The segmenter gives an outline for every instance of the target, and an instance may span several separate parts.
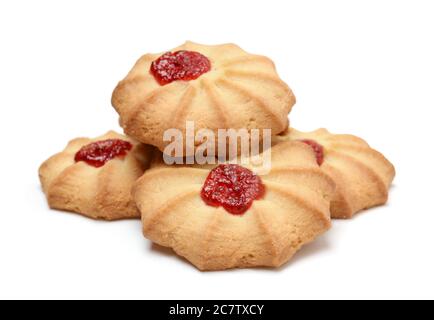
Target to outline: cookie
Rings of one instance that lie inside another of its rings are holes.
[[[147,172],[137,182],[133,191],[133,196],[142,215],[143,230],[145,237],[159,245],[172,248],[177,254],[185,258],[201,270],[218,270],[264,266],[269,267],[278,267],[286,263],[303,245],[312,241],[330,228],[330,203],[334,190],[334,181],[320,170],[310,147],[300,142],[287,142],[271,148],[271,171],[267,174],[257,176],[258,167],[225,163],[216,165],[171,166],[163,164],[161,154]]]
[[[302,132],[294,129],[290,129],[285,133],[275,138],[273,143],[292,141],[302,141],[311,147],[317,157],[318,162],[325,173],[332,177],[336,184],[336,193],[331,205],[331,209],[332,217],[344,219],[353,217],[357,213],[365,209],[385,204],[388,199],[389,189],[394,178],[395,174],[395,169],[391,162],[384,157],[381,153],[371,148],[367,142],[360,138],[352,135],[340,134],[333,134],[325,129],[321,129],[311,132]]]
[[[169,143],[163,139],[164,132],[169,129],[176,129],[185,134],[187,121],[193,121],[195,134],[202,129],[208,129],[215,133],[220,129],[271,129],[273,135],[279,134],[287,128],[287,116],[295,102],[295,98],[291,90],[278,76],[274,64],[269,58],[250,54],[233,44],[211,46],[188,42],[166,54],[147,54],[141,57],[126,77],[117,86],[112,95],[112,104],[120,116],[120,123],[126,134],[144,143],[156,146],[162,151]],[[194,145],[198,145],[204,141],[199,137],[195,137]]]
[[[39,168],[39,175],[43,191],[46,195],[49,206],[54,209],[75,212],[94,219],[115,220],[129,218],[140,218],[140,214],[131,196],[131,189],[136,180],[143,175],[144,171],[149,165],[151,148],[123,135],[111,131],[95,139],[79,138],[70,141],[64,150],[45,161]]]

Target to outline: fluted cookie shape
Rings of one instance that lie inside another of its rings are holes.
[[[113,220],[128,218],[140,218],[140,214],[132,199],[131,190],[134,183],[144,172],[149,165],[151,151],[149,147],[123,135],[111,131],[95,139],[79,138],[70,141],[64,150],[48,159],[40,166],[39,175],[42,187],[46,195],[50,208],[74,212],[96,219]]]
[[[196,131],[203,128],[212,130],[233,128],[262,129],[272,129],[272,134],[278,134],[287,128],[287,116],[295,102],[295,98],[291,90],[278,76],[273,62],[266,57],[250,54],[233,44],[210,46],[188,42],[170,52],[174,53],[185,51],[199,53],[209,60],[210,68],[208,72],[205,63],[199,63],[198,69],[201,74],[193,73],[195,80],[178,80],[163,84],[152,73],[152,66],[156,64],[165,66],[159,60],[164,54],[146,54],[140,58],[125,79],[121,81],[113,92],[112,103],[120,116],[120,123],[126,133],[142,142],[156,146],[163,151],[168,142],[163,142],[163,134],[167,129],[174,128],[185,131],[186,121],[194,121]],[[185,63],[195,59],[184,59],[181,63]]]
[[[330,228],[330,200],[334,191],[334,182],[318,168],[315,157],[308,146],[299,142],[287,142],[272,148],[272,169],[268,174],[260,176],[265,192],[258,197],[245,212],[233,214],[221,206],[208,205],[203,199],[203,188],[213,169],[209,166],[167,166],[157,161],[137,182],[133,192],[134,198],[142,214],[143,232],[147,238],[160,245],[172,248],[179,255],[185,258],[201,270],[218,270],[261,266],[278,267],[285,263],[305,244],[315,239]],[[255,173],[256,167],[245,166],[242,170],[248,169]]]
[[[331,205],[332,218],[350,218],[359,211],[387,203],[389,189],[395,175],[395,170],[393,165],[379,152],[371,148],[367,142],[360,138],[352,135],[340,134],[333,134],[325,129],[321,129],[311,132],[303,132],[291,129],[286,133],[277,137],[276,140],[281,141],[294,141],[301,140],[314,145],[316,143],[323,148],[323,162],[320,167],[325,173],[332,177],[336,184],[336,193]]]

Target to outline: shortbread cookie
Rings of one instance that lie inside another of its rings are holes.
[[[74,212],[96,219],[114,220],[128,218],[140,218],[140,214],[131,196],[131,190],[134,183],[144,172],[149,165],[151,147],[143,145],[128,137],[111,131],[95,139],[81,138],[71,140],[63,151],[53,156],[43,163],[38,171],[43,190],[47,197],[48,203],[51,208]]]
[[[170,247],[179,255],[185,258],[201,270],[216,270],[262,266],[279,267],[285,263],[305,244],[313,240],[330,228],[330,200],[334,191],[334,181],[320,170],[310,147],[300,142],[287,142],[272,148],[272,169],[267,175],[255,175],[256,167],[231,164],[223,164],[211,166],[171,166],[155,163],[136,184],[133,195],[138,207],[142,214],[143,230],[145,237],[162,246]]]
[[[333,178],[336,184],[336,193],[331,205],[332,218],[350,218],[359,211],[387,203],[388,198],[388,192],[395,175],[395,170],[393,165],[379,152],[371,148],[367,142],[353,135],[332,134],[325,129],[321,129],[311,132],[301,132],[290,128],[287,132],[275,138],[278,141],[291,141],[300,140],[311,146],[323,171]]]
[[[279,78],[273,62],[264,56],[252,55],[233,44],[210,46],[188,42],[168,53],[148,54],[141,57],[123,81],[121,81],[113,92],[112,103],[120,116],[120,123],[126,133],[144,143],[156,146],[162,151],[169,142],[163,142],[163,135],[165,130],[173,128],[185,133],[186,121],[194,121],[195,132],[201,129],[209,129],[216,133],[218,129],[271,129],[274,135],[279,134],[287,128],[287,116],[295,102],[295,98],[289,87]],[[200,136],[194,142],[196,146],[201,143]]]

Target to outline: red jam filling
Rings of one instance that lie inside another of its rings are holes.
[[[96,142],[87,145],[83,147],[76,153],[75,158],[75,162],[83,161],[92,166],[98,168],[104,166],[106,162],[107,162],[117,157],[122,157],[126,156],[127,152],[131,150],[133,146],[130,142],[125,141],[118,139],[110,139]]]
[[[300,141],[310,146],[313,150],[316,156],[317,161],[318,165],[322,165],[324,161],[324,147],[315,141],[313,140],[305,139],[307,140],[302,140]]]
[[[188,51],[178,51],[173,53],[169,52],[163,55],[151,64],[151,72],[160,85],[165,85],[178,80],[182,80],[186,81],[198,79],[203,74],[211,70],[211,63],[208,58],[198,52]]]
[[[210,172],[205,182],[201,192],[201,197],[206,204],[216,207],[222,207],[231,214],[238,215],[244,214],[251,206],[254,200],[257,200],[263,197],[265,193],[265,188],[259,176],[258,176],[248,169],[238,165],[232,164],[224,164],[217,167]]]

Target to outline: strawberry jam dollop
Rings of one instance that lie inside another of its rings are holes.
[[[131,150],[133,146],[130,142],[118,139],[106,139],[108,140],[99,141],[89,144],[83,147],[76,153],[75,158],[75,162],[83,161],[92,166],[98,168],[104,166],[106,162],[107,162],[117,157],[124,157]]]
[[[209,59],[200,53],[192,51],[178,51],[173,53],[169,52],[163,55],[153,62],[152,62],[150,71],[151,73],[160,85],[165,85],[178,80],[182,80],[186,81],[198,79],[203,74],[211,70],[211,63]]]
[[[244,214],[251,206],[254,200],[257,200],[263,197],[265,193],[265,187],[260,178],[250,170],[241,166],[233,164],[223,164],[212,170],[208,176],[203,186],[201,193],[201,197],[206,204],[216,207],[222,207],[231,214],[238,215]]]
[[[305,139],[300,141],[310,146],[313,150],[316,156],[317,162],[320,167],[323,164],[324,160],[324,147],[320,144],[314,140]]]

